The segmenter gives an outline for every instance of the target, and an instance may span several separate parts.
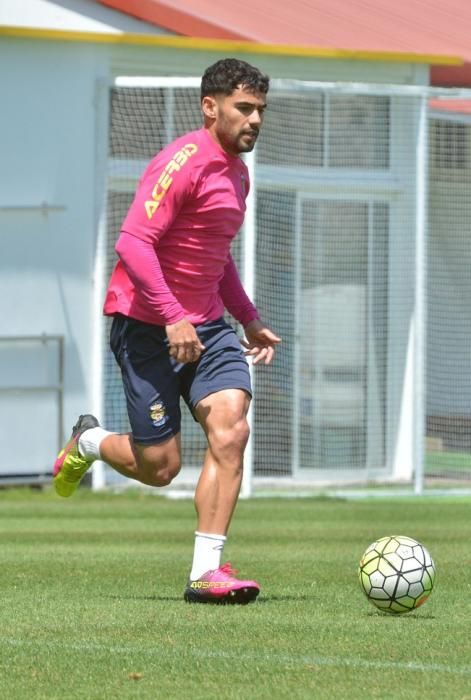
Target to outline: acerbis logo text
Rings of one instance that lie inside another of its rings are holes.
[[[170,173],[178,172],[191,156],[197,152],[198,148],[195,144],[186,144],[182,149],[177,152],[165,167],[152,191],[151,195],[152,199],[145,201],[145,207],[148,219],[151,220],[155,212],[158,208],[162,200],[173,181]]]

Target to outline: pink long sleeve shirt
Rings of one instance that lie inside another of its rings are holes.
[[[221,317],[225,308],[245,326],[259,315],[243,289],[230,250],[231,243],[242,224],[246,206],[245,202],[249,187],[248,171],[241,159],[226,153],[204,128],[180,137],[156,155],[143,174],[132,204],[124,221],[116,247],[119,258],[111,277],[105,298],[104,313],[108,315],[120,313],[148,323],[166,325],[185,318],[195,325]]]

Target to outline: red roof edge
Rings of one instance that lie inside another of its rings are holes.
[[[471,87],[471,62],[467,62],[460,66],[431,66],[430,80],[433,86],[456,87]]]
[[[238,40],[248,38],[222,26],[214,24],[184,11],[173,8],[158,0],[98,0],[99,3],[137,18],[181,35],[193,37]]]

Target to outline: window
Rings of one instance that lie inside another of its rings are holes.
[[[265,165],[320,168],[385,169],[389,167],[390,155],[390,101],[389,97],[362,95],[339,95],[333,96],[320,93],[307,95],[300,93],[279,94],[275,92],[269,96],[265,122],[257,151],[258,162]]]
[[[440,120],[433,120],[431,123],[431,143],[432,165],[437,168],[448,169],[467,169],[469,166],[469,127],[464,124],[457,123]]]

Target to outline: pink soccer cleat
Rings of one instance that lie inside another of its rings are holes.
[[[221,604],[246,604],[254,600],[258,595],[260,591],[260,587],[255,581],[247,580],[240,580],[235,577],[236,571],[232,569],[232,565],[228,562],[216,570],[209,571],[202,575],[199,579],[192,581],[190,580],[184,592],[184,598],[186,602]]]

